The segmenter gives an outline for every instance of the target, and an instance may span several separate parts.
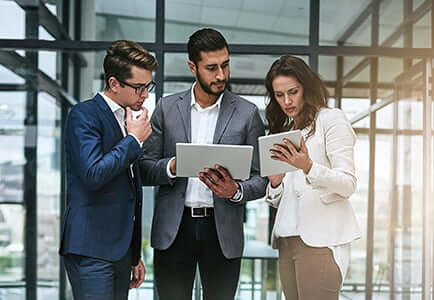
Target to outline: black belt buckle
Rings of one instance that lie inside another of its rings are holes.
[[[190,207],[191,211],[191,217],[195,218],[200,217],[204,217],[211,216],[213,208],[209,207]]]

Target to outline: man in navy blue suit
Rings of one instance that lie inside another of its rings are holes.
[[[158,64],[155,58],[139,45],[132,41],[115,41],[108,50],[104,60],[104,66],[106,89],[92,99],[79,103],[72,108],[68,117],[65,136],[67,180],[67,205],[60,249],[60,254],[64,256],[64,263],[73,290],[74,300],[93,299],[115,300],[128,299],[128,288],[138,288],[144,279],[145,267],[140,258],[141,246],[141,224],[142,186],[136,160],[142,153],[141,147],[151,134],[152,130],[147,115],[147,110],[141,107],[155,85],[152,79],[152,72],[156,71]],[[141,112],[140,116],[132,118],[132,110]]]

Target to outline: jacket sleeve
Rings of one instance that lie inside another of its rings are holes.
[[[143,153],[139,160],[140,172],[143,185],[148,186],[173,185],[176,179],[174,178],[170,178],[167,173],[167,166],[171,158],[163,158],[164,148],[164,115],[162,105],[163,100],[161,98],[157,104],[151,118],[152,134],[144,143],[142,147]]]
[[[244,181],[239,181],[239,184],[242,185],[243,192],[243,196],[240,202],[236,203],[244,203],[247,201],[258,199],[264,197],[265,193],[266,185],[268,181],[267,179],[260,176],[259,163],[258,137],[263,136],[265,133],[264,125],[258,111],[256,106],[249,122],[247,139],[245,144],[252,145],[254,149],[251,170],[251,175],[249,179]]]
[[[104,153],[102,145],[103,130],[96,120],[90,116],[81,109],[73,108],[70,113],[67,121],[66,138],[67,153],[70,155],[70,161],[74,164],[73,168],[78,171],[78,175],[89,190],[97,190],[101,188],[121,173],[126,171],[131,163],[134,162],[141,153],[140,147],[136,140],[130,134],[122,139],[108,152]]]
[[[330,168],[321,164],[314,162],[309,172],[306,176],[307,182],[311,184],[313,188],[320,188],[324,189],[329,193],[333,193],[339,195],[338,199],[345,199],[355,192],[357,183],[355,174],[354,157],[355,134],[349,122],[342,111],[333,108],[322,121],[322,125],[324,129],[324,138],[326,155],[330,163]]]

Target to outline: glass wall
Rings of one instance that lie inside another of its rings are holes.
[[[37,236],[37,277],[40,282],[45,284],[45,297],[58,298],[59,264],[58,250],[60,233],[60,189],[61,183],[60,174],[61,170],[60,131],[60,109],[56,104],[55,99],[46,93],[38,93],[38,122],[37,155],[37,227],[38,231]]]
[[[133,0],[115,1],[92,0],[88,1],[82,1],[82,23],[81,40],[110,41],[121,39],[127,39],[142,42],[151,42],[155,41],[155,21],[156,5],[155,0],[147,1],[137,1]]]
[[[292,44],[308,44],[309,20],[309,1],[279,1],[275,4],[265,0],[246,1],[236,0],[215,1],[207,0],[203,1],[187,0],[171,0],[166,2],[165,13],[165,41],[184,43],[193,32],[201,27],[212,27],[222,32],[229,43],[244,44],[281,44],[285,45]]]
[[[25,251],[24,247],[25,221],[25,211],[23,204],[24,158],[24,128],[23,124],[26,98],[25,92],[15,91],[0,91],[0,146],[0,189],[0,286],[4,284],[7,285],[22,282],[25,276]],[[1,80],[10,84],[23,84],[22,79],[18,78],[2,67],[0,73]],[[23,288],[17,288],[18,293],[23,294]]]

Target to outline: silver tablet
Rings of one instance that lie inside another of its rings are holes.
[[[260,175],[264,177],[266,176],[289,172],[297,170],[296,168],[286,163],[279,161],[271,159],[272,154],[269,149],[275,148],[273,144],[284,144],[282,139],[286,138],[289,140],[298,148],[300,147],[301,132],[302,131],[298,130],[291,131],[275,134],[264,136],[258,138],[259,147],[260,163]]]
[[[253,146],[247,145],[234,145],[212,144],[200,144],[178,143],[176,145],[176,173],[177,177],[199,177],[199,173],[203,171],[206,168],[214,168],[216,164],[218,164],[226,168],[230,173],[234,179],[240,179],[242,180],[250,178],[250,173],[253,151]]]

